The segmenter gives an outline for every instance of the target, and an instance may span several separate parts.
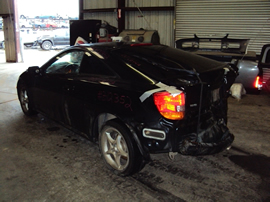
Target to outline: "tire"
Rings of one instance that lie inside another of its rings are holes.
[[[41,48],[44,50],[50,50],[52,47],[52,42],[48,41],[44,41],[43,43],[42,41]]]
[[[22,110],[23,111],[25,115],[29,116],[37,114],[38,113],[34,110],[33,109],[31,99],[29,97],[29,93],[26,86],[24,84],[20,84],[18,87],[18,95],[20,103]]]
[[[144,166],[145,164],[142,156],[138,149],[137,145],[136,145],[134,140],[133,140],[131,132],[121,123],[114,120],[109,120],[111,121],[106,122],[101,131],[99,137],[99,146],[102,157],[109,169],[113,171],[116,175],[123,176],[128,176],[140,171]]]
[[[0,46],[2,49],[5,49],[5,42],[3,41],[1,42],[0,43],[1,43]]]
[[[27,47],[29,47],[27,48],[34,46],[32,45],[26,44],[28,45],[24,45]]]

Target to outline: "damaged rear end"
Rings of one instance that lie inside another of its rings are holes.
[[[227,99],[229,95],[231,85],[233,84],[237,75],[237,69],[229,65],[201,57],[195,57],[188,61],[189,54],[182,59],[177,59],[181,67],[189,67],[181,70],[178,69],[179,73],[174,74],[178,76],[171,77],[165,82],[171,86],[175,84],[177,88],[182,90],[185,95],[184,106],[180,107],[184,110],[184,116],[173,123],[174,129],[172,130],[174,134],[170,136],[171,148],[173,152],[178,152],[185,155],[202,155],[218,153],[230,147],[234,139],[234,135],[229,130],[227,126]]]
[[[227,148],[232,144],[234,137],[227,127],[227,99],[229,95],[229,90],[235,78],[235,72],[231,67],[228,66],[207,72],[202,72],[197,75],[197,79],[195,84],[186,86],[185,89],[186,94],[185,117],[184,123],[185,127],[176,134],[178,144],[173,146],[179,153],[187,155],[201,155],[217,153]]]

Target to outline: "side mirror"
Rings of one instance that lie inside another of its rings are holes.
[[[39,74],[40,72],[40,68],[37,66],[33,66],[29,67],[27,71],[30,73]]]

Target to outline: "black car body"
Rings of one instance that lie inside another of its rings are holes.
[[[263,69],[263,87],[266,92],[270,93],[270,44],[265,44],[262,48],[258,64],[259,68]]]
[[[237,66],[239,75],[236,79],[234,83],[242,83],[245,89],[249,92],[261,92],[263,85],[263,69],[259,66],[257,61],[258,59],[254,51],[246,51],[249,43],[249,39],[236,39],[228,38],[228,33],[226,36],[221,38],[207,37],[201,38],[194,34],[194,38],[188,38],[180,39],[176,41],[176,47],[183,50],[187,51],[212,59],[222,62],[230,63]]]
[[[225,64],[177,49],[162,45],[142,44],[104,43],[70,47],[58,54],[41,67],[31,67],[19,77],[17,86],[19,99],[24,113],[30,115],[39,112],[63,124],[69,128],[84,135],[94,142],[98,142],[103,157],[107,165],[119,175],[128,175],[139,171],[150,158],[151,153],[177,152],[186,155],[201,155],[217,153],[229,147],[235,138],[226,126],[227,120],[227,99],[230,87],[234,81],[237,73],[233,68]]]

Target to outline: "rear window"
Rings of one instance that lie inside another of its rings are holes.
[[[167,75],[176,74],[180,73],[184,71],[195,72],[201,73],[218,69],[222,68],[226,65],[217,61],[213,60],[174,48],[173,48],[167,46],[158,45],[154,46],[132,47],[126,47],[122,49],[116,51],[119,58],[120,58],[126,62],[134,65],[141,71],[159,78],[162,78]]]
[[[115,57],[119,58],[119,60],[122,60],[124,64],[130,65],[138,70],[143,73],[157,80],[168,78],[175,76],[175,73],[180,73],[181,71],[185,71],[185,70],[181,64],[177,62],[173,59],[160,54],[160,52],[164,48],[160,45],[158,49],[152,48],[149,49],[145,48],[135,47],[124,49],[120,49],[114,52]]]

